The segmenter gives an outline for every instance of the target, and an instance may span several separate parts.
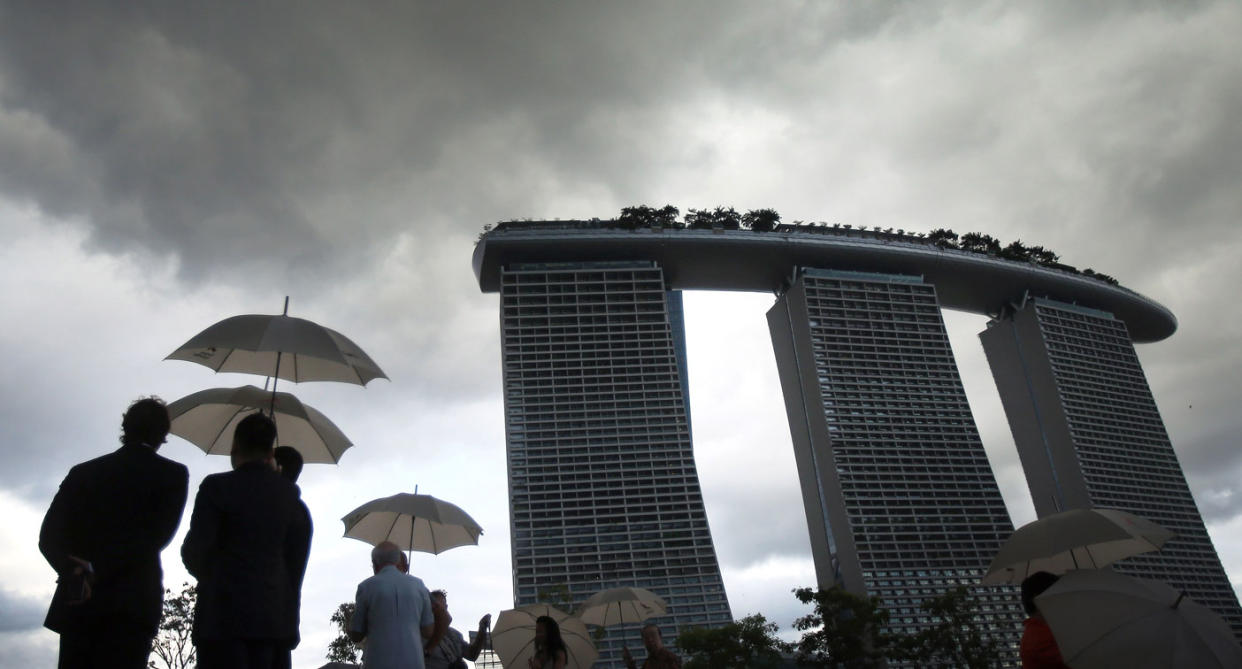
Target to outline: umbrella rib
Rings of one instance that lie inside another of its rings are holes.
[[[381,539],[381,543],[384,541],[390,541],[392,537],[392,533],[398,521],[401,514],[397,512],[394,512],[394,517],[389,529],[385,535],[383,539]]]
[[[213,372],[220,373],[220,370],[224,367],[228,360],[233,354],[237,349],[231,347],[226,354],[221,358],[219,365],[213,368]]]
[[[223,435],[227,427],[237,415],[241,411],[237,411],[232,414],[228,421],[224,421],[207,448],[207,452],[210,453],[216,443]]]

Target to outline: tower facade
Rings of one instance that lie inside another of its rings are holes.
[[[643,587],[665,598],[670,614],[657,620],[669,640],[683,627],[720,625],[732,621],[706,517],[691,445],[679,293],[668,293],[663,272],[655,262],[621,262],[514,264],[502,268],[499,286],[515,606],[562,598],[576,605],[598,590],[625,585]],[[610,628],[600,643],[600,666],[619,666],[621,645],[640,646],[637,628]]]
[[[1133,347],[1126,324],[1107,312],[1045,299],[1031,299],[992,321],[980,336],[1011,428],[1039,517],[1074,508],[1099,507],[1124,509],[1161,524],[1176,535],[1161,551],[1128,558],[1116,566],[1118,571],[1166,582],[1222,615],[1242,640],[1242,610],[1202,520]]]
[[[918,604],[957,586],[975,586],[1013,527],[982,445],[959,376],[942,319],[935,287],[917,277],[804,268],[767,315],[784,395],[820,587],[840,585],[857,594],[878,596],[889,611],[894,629],[912,633],[928,623]],[[1005,645],[1016,644],[1021,614],[1013,588],[971,588],[982,622]]]

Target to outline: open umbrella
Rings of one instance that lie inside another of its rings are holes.
[[[213,388],[190,394],[168,405],[172,433],[193,443],[208,454],[230,454],[233,431],[243,417],[255,411],[272,409],[278,433],[278,445],[291,446],[299,451],[307,463],[335,463],[352,444],[336,425],[320,412],[289,393],[276,393],[274,404],[270,392],[248,385],[236,388]]]
[[[617,587],[595,593],[579,606],[576,616],[587,624],[602,626],[642,622],[650,618],[665,615],[667,608],[665,601],[650,591],[645,589],[634,587]]]
[[[584,669],[592,666],[598,655],[585,624],[577,618],[545,604],[534,604],[500,612],[492,632],[493,648],[505,667],[526,667],[529,659],[534,656],[536,618],[547,615],[557,622],[563,640],[567,648],[567,669]]]
[[[1072,569],[1092,569],[1102,567],[1127,557],[1160,549],[1174,534],[1150,521],[1120,510],[1106,509],[1076,509],[1045,517],[1027,524],[1015,531],[1001,548],[981,582],[987,585],[1022,582],[1028,575],[1040,571],[1060,574]]]
[[[403,549],[437,554],[459,546],[476,545],[483,530],[468,514],[455,505],[428,495],[401,493],[393,496],[373,500],[360,506],[342,518],[345,529],[345,536],[376,545],[384,541],[391,541]]]
[[[1065,662],[1075,669],[1125,668],[1129,669],[1191,667],[1198,669],[1242,667],[1242,651],[1231,629],[1220,616],[1163,583],[1135,578],[1106,569],[1070,571],[1034,600],[1052,631]]]
[[[364,385],[376,378],[388,378],[375,362],[352,341],[336,331],[308,320],[280,315],[241,315],[225,319],[205,329],[168,355],[166,359],[183,360],[200,364],[219,372],[234,372],[258,374],[294,382],[317,381],[334,381]]]

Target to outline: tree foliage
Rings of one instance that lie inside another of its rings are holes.
[[[703,209],[690,209],[685,217],[686,228],[695,229],[709,229],[718,228],[726,230],[739,230],[741,225],[741,216],[731,207],[717,207],[711,210]]]
[[[358,646],[348,637],[348,625],[355,611],[356,606],[354,602],[346,602],[339,605],[330,618],[330,622],[338,629],[338,635],[330,642],[326,658],[330,661],[349,663],[357,663],[361,661],[361,652]]]
[[[761,232],[765,232],[772,231],[781,219],[780,215],[773,209],[758,209],[749,211],[741,217],[742,226],[751,230]]]
[[[681,210],[671,205],[667,205],[658,209],[647,206],[636,206],[623,208],[617,221],[620,226],[626,229],[634,229],[642,227],[650,227],[673,228],[680,227],[676,220]]]
[[[768,622],[762,614],[754,614],[718,628],[711,629],[694,627],[683,630],[677,637],[676,644],[685,656],[684,669],[762,669],[782,666],[782,651],[787,651],[789,645],[781,641],[775,635],[779,626]]]
[[[680,210],[670,204],[659,208],[643,205],[624,207],[616,220],[602,221],[598,219],[572,222],[576,225],[634,230],[644,228],[666,229],[727,230],[749,229],[758,232],[769,232],[775,230],[781,219],[779,213],[769,208],[751,210],[741,215],[731,207],[717,207],[710,209],[689,209],[682,221],[678,221]],[[897,239],[907,242],[930,244],[942,249],[953,249],[988,255],[1016,262],[1026,262],[1085,276],[1114,285],[1119,284],[1114,277],[1088,269],[1083,270],[1061,263],[1058,254],[1041,246],[1026,246],[1020,240],[1004,244],[992,236],[978,232],[971,232],[960,235],[946,228],[938,228],[925,235],[898,229],[895,233]],[[819,234],[850,234],[854,230],[866,232],[867,227],[842,224],[811,223],[803,225],[801,221],[794,221],[793,225],[807,232]],[[893,229],[873,225],[870,230],[879,238],[890,237],[895,234]],[[497,230],[522,223],[516,221],[498,224]],[[478,240],[489,234],[490,225],[485,227]]]
[[[814,605],[813,613],[794,620],[794,628],[805,633],[796,646],[799,665],[809,667],[844,667],[855,669],[882,667],[893,651],[895,639],[887,630],[890,615],[881,605],[878,597],[861,597],[838,587],[824,589],[799,588],[793,592],[801,603]]]
[[[920,607],[932,621],[933,625],[901,640],[897,654],[904,659],[915,661],[920,667],[940,669],[986,669],[997,665],[1002,651],[999,641],[986,634],[977,621],[967,588],[958,587],[939,596],[922,601]]]
[[[153,669],[189,669],[196,666],[196,649],[192,641],[192,632],[197,593],[196,585],[183,583],[181,590],[175,595],[166,587],[157,635],[152,645],[151,655],[148,660],[148,668]]]

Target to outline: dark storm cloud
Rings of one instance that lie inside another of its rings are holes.
[[[700,96],[742,95],[796,58],[822,58],[819,43],[769,51],[793,35],[856,39],[880,30],[893,19],[888,10],[846,8],[789,14],[760,12],[713,3],[587,6],[552,3],[474,9],[428,3],[214,5],[197,9],[154,3],[76,3],[52,9],[44,3],[16,2],[0,10],[0,98],[5,116],[0,142],[10,157],[0,169],[0,188],[61,218],[85,217],[95,228],[94,243],[109,251],[139,246],[179,254],[190,277],[264,257],[277,266],[307,267],[388,238],[395,230],[460,225],[473,232],[484,222],[517,215],[561,215],[547,210],[548,182],[622,193],[645,192],[660,176],[651,168],[701,170],[700,146],[675,146],[697,119]],[[612,211],[566,212],[566,215],[610,215]]]
[[[86,216],[96,228],[95,242],[109,251],[138,245],[181,254],[188,274],[201,274],[207,264],[233,264],[238,258],[271,257],[289,265],[318,263],[336,243],[365,243],[406,225],[442,224],[458,203],[436,199],[437,169],[458,169],[456,194],[486,189],[497,168],[511,167],[515,151],[527,154],[549,144],[553,158],[538,167],[556,173],[560,157],[606,155],[610,134],[590,131],[593,110],[624,110],[674,96],[685,66],[665,56],[692,26],[711,31],[711,23],[670,9],[632,18],[620,12],[587,14],[573,6],[490,8],[472,13],[429,3],[363,7],[336,3],[188,8],[158,4],[81,3],[59,12],[42,3],[14,3],[5,7],[0,25],[0,95],[7,118],[0,142],[9,148],[0,184],[12,197],[32,200],[59,217]],[[410,210],[392,211],[369,200],[379,193],[400,200],[404,191],[433,197]],[[510,211],[474,211],[475,215],[506,216]],[[466,222],[474,231],[485,219]]]

